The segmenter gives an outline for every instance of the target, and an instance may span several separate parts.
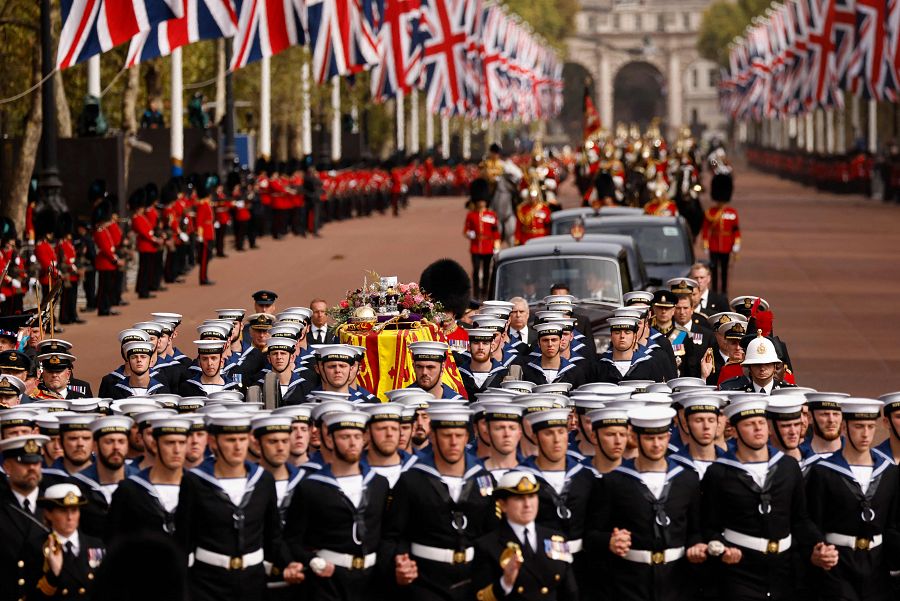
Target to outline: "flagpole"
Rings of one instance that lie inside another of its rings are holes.
[[[233,74],[231,70],[226,66],[230,64],[234,49],[232,38],[227,38],[225,45],[225,106],[225,111],[223,123],[224,127],[224,151],[223,155],[224,165],[223,171],[227,173],[233,166],[233,162],[236,155],[235,140]],[[248,157],[248,161],[252,161],[252,157]]]
[[[826,151],[828,155],[833,155],[835,152],[835,142],[834,119],[834,108],[829,108],[825,110],[825,128]]]
[[[87,68],[87,94],[99,99],[101,95],[101,71],[100,54],[92,56],[88,61]]]
[[[846,106],[842,106],[838,111],[836,115],[836,122],[835,126],[836,132],[836,152],[839,154],[845,154],[847,149],[846,132]]]
[[[173,176],[180,176],[183,171],[183,89],[182,48],[178,47],[171,52],[171,98],[170,153]]]
[[[462,132],[462,158],[467,161],[471,158],[471,129],[469,119],[463,117]]]
[[[311,110],[310,104],[311,100],[310,87],[310,66],[308,57],[305,57],[301,67],[301,93],[303,106],[301,114],[302,142],[302,152],[307,156],[312,154]]]
[[[410,92],[410,114],[409,137],[409,150],[410,154],[418,154],[420,149],[419,140],[419,106],[418,90],[412,88]]]
[[[878,149],[878,118],[877,120],[878,104],[876,99],[870,99],[868,105],[868,129],[869,151],[873,155],[877,153]]]
[[[448,113],[441,113],[441,155],[444,160],[448,159],[450,154],[450,138],[449,128],[450,122]]]
[[[806,145],[807,152],[811,153],[815,151],[814,120],[812,111],[808,111],[805,116]]]
[[[424,114],[425,118],[425,140],[426,152],[430,152],[434,150],[434,121],[433,116],[427,109]]]
[[[405,138],[406,136],[405,125],[404,94],[402,89],[396,91],[395,102],[396,138],[396,150],[401,153],[405,151]]]
[[[271,156],[271,58],[267,56],[263,56],[260,62],[260,111],[259,134],[259,156],[268,161]]]
[[[331,132],[331,159],[333,163],[337,163],[341,157],[341,113],[340,90],[340,78],[336,76],[331,79],[332,86],[331,95],[332,123]]]

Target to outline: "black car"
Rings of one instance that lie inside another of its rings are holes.
[[[687,276],[695,259],[690,228],[683,217],[644,216],[626,216],[592,217],[585,220],[584,225],[586,234],[619,234],[633,237],[639,248],[650,277],[663,283],[672,278]]]
[[[569,283],[571,294],[576,297],[575,311],[585,315],[590,319],[597,352],[605,352],[609,342],[609,328],[606,322],[614,309],[622,305],[622,295],[634,289],[626,247],[621,244],[583,240],[579,242],[566,237],[568,239],[543,243],[528,244],[503,250],[494,257],[490,286],[491,298],[505,300],[515,297],[524,297],[534,309],[538,306],[553,284],[560,281]]]
[[[574,223],[579,219],[584,220],[591,217],[624,216],[635,216],[644,215],[643,209],[630,207],[623,207],[614,206],[597,209],[590,207],[582,207],[562,210],[554,212],[551,217],[551,235],[569,234]]]

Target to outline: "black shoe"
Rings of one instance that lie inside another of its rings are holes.
[[[86,323],[86,320],[80,319],[81,318],[77,318],[71,323],[80,324]]]

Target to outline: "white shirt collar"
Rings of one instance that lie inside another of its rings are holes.
[[[27,495],[23,495],[18,492],[14,490],[12,491],[20,507],[24,510],[24,500],[28,499],[30,506],[30,511],[33,515],[37,507],[38,490],[36,487],[31,493]]]
[[[524,530],[528,529],[528,538],[530,547],[536,551],[537,547],[537,543],[535,527],[535,522],[531,522],[527,524],[518,524],[507,520],[514,533],[521,543],[524,539]]]
[[[768,395],[771,394],[772,390],[774,386],[774,379],[767,384],[761,388],[757,383],[753,382],[752,384],[755,392],[759,393],[760,392],[764,392]]]
[[[80,543],[79,534],[77,530],[68,538],[67,538],[58,533],[55,533],[64,552],[65,551],[66,543],[71,541],[72,545],[72,551],[73,555],[78,556],[80,551]]]

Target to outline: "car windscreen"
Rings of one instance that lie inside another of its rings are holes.
[[[570,287],[570,294],[581,300],[621,304],[622,293],[620,276],[617,262],[609,258],[573,256],[544,256],[519,259],[499,264],[496,274],[496,299],[508,299],[518,295],[528,299],[541,298],[548,293],[553,284],[564,283]]]
[[[621,234],[633,237],[640,251],[645,264],[681,264],[690,262],[687,252],[684,230],[676,225],[666,224],[645,224],[647,225],[598,223],[586,225],[586,234]]]

